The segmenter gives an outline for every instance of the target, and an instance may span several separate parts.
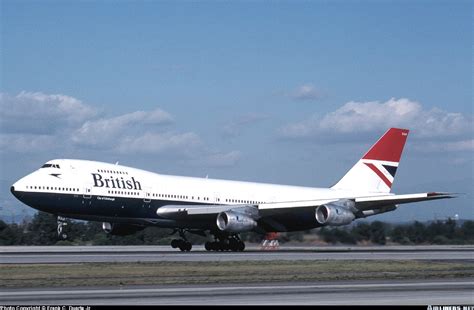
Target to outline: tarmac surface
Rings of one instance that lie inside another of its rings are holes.
[[[0,250],[0,264],[66,263],[107,262],[147,262],[170,261],[176,262],[217,261],[262,261],[285,260],[411,260],[474,261],[474,246],[387,246],[365,247],[298,247],[282,246],[277,250],[263,250],[258,246],[250,246],[243,252],[208,252],[201,246],[194,246],[192,252],[181,252],[168,246],[53,246],[49,247],[43,246],[2,246]]]
[[[399,280],[394,279],[318,282],[254,283],[203,285],[138,286],[70,288],[10,288],[0,289],[0,304],[19,305],[161,305],[189,304],[196,305],[236,305],[245,304],[268,305],[272,304],[289,305],[474,305],[474,278],[460,278],[459,279]],[[196,261],[259,261],[300,260],[414,260],[466,262],[474,264],[474,246],[434,246],[326,247],[313,246],[307,247],[282,245],[278,250],[264,250],[259,246],[250,246],[243,252],[206,252],[202,246],[194,246],[192,252],[181,252],[166,246],[24,246],[0,246],[0,264],[7,268],[9,264],[38,264],[38,269],[43,263],[111,262],[146,262],[169,261],[179,262]]]
[[[112,288],[100,287],[82,289],[74,288],[12,289],[0,291],[0,301],[4,304],[13,305],[17,304],[64,305],[165,305],[183,304],[204,305],[274,304],[323,305],[462,305],[474,305],[474,279],[463,279],[458,281],[436,280],[402,281],[343,281],[320,283],[284,283],[272,284],[228,285],[224,284],[199,286],[191,285],[187,286],[119,287]]]

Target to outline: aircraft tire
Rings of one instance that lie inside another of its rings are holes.
[[[185,251],[189,252],[189,250],[190,252],[192,248],[192,244],[189,242],[185,242]]]
[[[228,247],[229,250],[234,252],[237,251],[238,247],[238,241],[233,239],[232,238],[229,242]]]
[[[178,239],[173,239],[171,242],[171,246],[172,248],[176,248],[178,247],[180,243]]]

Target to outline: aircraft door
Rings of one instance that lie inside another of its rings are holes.
[[[146,204],[149,204],[151,201],[152,194],[151,192],[151,188],[149,187],[145,187],[143,193],[143,199]]]
[[[221,204],[222,202],[221,203],[221,198],[219,193],[214,193],[214,198],[213,196],[214,200],[213,198],[214,201],[212,201],[216,204]]]
[[[84,189],[83,198],[86,199],[91,199],[91,188],[89,187],[85,187]]]

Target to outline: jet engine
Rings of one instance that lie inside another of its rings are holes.
[[[226,211],[218,214],[216,222],[218,228],[222,231],[230,232],[234,233],[238,233],[252,230],[253,228],[257,226],[257,222],[249,216],[242,213],[230,211]]]
[[[145,227],[141,226],[128,224],[103,222],[102,225],[103,230],[108,234],[122,236],[130,235],[134,233],[144,229]]]
[[[355,219],[355,213],[350,209],[354,209],[354,202],[347,200],[345,201],[335,202],[324,205],[318,206],[315,211],[315,216],[318,223],[322,225],[339,226],[346,225],[350,223]]]

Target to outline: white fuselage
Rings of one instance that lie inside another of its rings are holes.
[[[46,165],[52,166],[38,169],[20,180],[14,184],[15,190],[29,192],[43,192],[63,194],[68,193],[85,196],[124,197],[142,199],[159,199],[164,198],[168,201],[204,204],[261,204],[277,202],[303,201],[307,200],[355,197],[363,196],[368,193],[357,193],[326,188],[316,188],[260,183],[164,175],[129,167],[94,161],[62,159],[49,161]]]
[[[12,187],[12,192],[19,200],[36,209],[64,217],[96,221],[130,223],[141,225],[153,225],[172,228],[177,227],[204,229],[215,226],[216,219],[214,215],[227,206],[252,206],[258,209],[260,216],[268,219],[268,230],[273,231],[301,230],[319,227],[314,215],[316,199],[321,203],[344,199],[369,196],[369,193],[355,192],[325,188],[314,188],[258,183],[163,175],[129,167],[94,161],[63,159],[50,161],[37,170],[16,182]],[[169,214],[200,206],[206,207],[202,216],[194,219],[186,219],[178,217],[170,218]]]

